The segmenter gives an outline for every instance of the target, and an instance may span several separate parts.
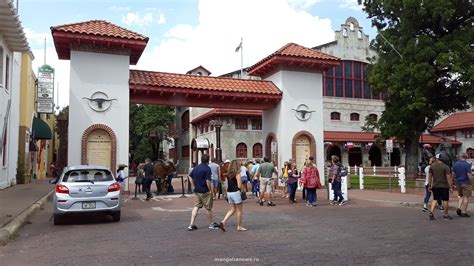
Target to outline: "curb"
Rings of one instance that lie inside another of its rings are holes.
[[[358,199],[361,200],[377,202],[380,202],[389,204],[400,207],[423,208],[423,204],[418,202],[405,202],[395,201],[385,200],[367,199]],[[448,210],[451,211],[456,211],[458,207],[449,205]],[[431,204],[431,200],[428,205],[430,206]],[[472,211],[471,207],[467,209],[470,210]]]
[[[54,190],[51,190],[50,192],[34,203],[29,207],[23,211],[4,226],[0,230],[0,246],[6,245],[8,242],[19,230],[28,220],[36,210],[40,209],[46,202],[49,197],[53,194]]]

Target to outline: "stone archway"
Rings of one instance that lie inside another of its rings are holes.
[[[369,159],[371,162],[371,166],[382,166],[382,154],[380,149],[376,145],[372,145],[372,146],[369,150]]]
[[[400,153],[400,148],[395,148],[394,146],[393,151],[390,155],[390,166],[399,166],[401,162]]]
[[[84,132],[82,137],[81,146],[81,164],[85,165],[92,164],[97,164],[107,166],[115,173],[116,167],[116,136],[113,130],[109,126],[102,124],[94,124],[87,128]]]
[[[350,166],[356,166],[354,165],[361,166],[362,166],[362,151],[360,147],[352,147],[354,148],[350,148],[348,152],[349,155],[348,162]]]
[[[334,155],[338,156],[340,159],[341,161],[342,159],[342,154],[341,150],[338,145],[330,144],[332,145],[328,146],[326,153],[326,159],[327,161],[331,161],[331,156]]]
[[[265,157],[270,158],[270,160],[275,160],[273,161],[277,162],[278,154],[278,143],[276,137],[277,136],[273,133],[269,133],[266,138],[265,145]],[[277,143],[276,147],[276,151],[273,157],[275,158],[272,158],[271,145],[272,142],[276,142]]]
[[[316,142],[313,136],[310,132],[306,131],[300,131],[294,135],[292,142],[292,158],[296,163],[298,168],[304,165],[305,159],[309,158],[310,156],[314,158],[314,162],[316,162]]]

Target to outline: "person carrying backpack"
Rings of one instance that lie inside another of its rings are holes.
[[[337,205],[342,206],[346,204],[347,203],[344,199],[342,194],[341,185],[342,181],[341,176],[341,172],[343,167],[341,163],[339,161],[339,157],[336,155],[332,155],[331,160],[332,158],[332,162],[330,172],[332,175],[330,179],[331,184],[334,191],[334,199],[331,203],[331,205]]]
[[[307,198],[308,202],[306,206],[314,207],[316,206],[317,196],[316,191],[317,189],[322,187],[321,183],[320,182],[320,177],[319,172],[315,165],[311,162],[313,161],[312,157],[310,157],[310,162],[307,163],[305,168],[303,170],[303,177],[301,181],[304,185],[307,191]]]

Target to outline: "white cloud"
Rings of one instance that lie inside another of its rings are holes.
[[[197,26],[187,25],[177,25],[168,31],[163,37],[160,44],[146,49],[136,67],[138,69],[183,73],[201,64],[216,75],[240,69],[240,53],[234,53],[235,49],[243,36],[244,66],[250,66],[290,42],[310,47],[334,40],[334,32],[331,27],[331,21],[314,16],[303,10],[299,10],[285,0],[225,0],[199,0],[199,22]]]
[[[357,0],[340,0],[341,4],[340,2],[339,7],[344,8],[345,8],[357,11],[362,11],[363,5],[359,5]]]
[[[36,32],[29,28],[24,28],[24,31],[28,40],[29,45],[32,47],[44,46],[44,39],[50,37],[50,33]]]
[[[166,19],[163,13],[160,12],[158,22],[159,25],[164,24],[166,23]]]
[[[123,17],[122,18],[122,22],[130,26],[135,25],[137,25],[141,27],[151,24],[153,21],[153,14],[151,13],[146,13],[142,16],[137,12],[129,12],[128,14]]]

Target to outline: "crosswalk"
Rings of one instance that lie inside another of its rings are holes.
[[[160,202],[161,201],[170,201],[174,199],[180,198],[184,197],[181,195],[163,195],[159,196],[154,196],[150,201]],[[124,199],[123,198],[123,202],[136,201],[146,202],[145,197],[138,197],[136,198],[132,197],[128,197]],[[184,195],[185,198],[188,198],[194,196],[192,195]]]

